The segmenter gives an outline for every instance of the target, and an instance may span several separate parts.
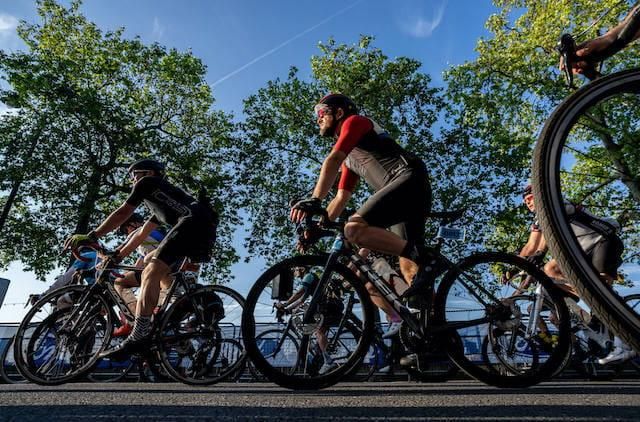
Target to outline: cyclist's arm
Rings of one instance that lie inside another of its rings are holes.
[[[146,240],[153,230],[154,230],[159,226],[152,219],[148,219],[145,223],[133,236],[131,236],[125,244],[118,248],[119,252],[118,254],[121,259],[127,256]]]
[[[640,28],[637,24],[630,22],[633,20],[637,21],[640,17],[638,14],[640,13],[640,5],[637,5],[632,8],[626,17],[615,27],[611,29],[604,35],[600,38],[605,38],[608,42],[610,44],[614,43],[621,35],[627,43],[636,40],[640,35]],[[631,32],[627,34],[622,34],[622,31],[631,23],[628,29]]]
[[[134,212],[136,208],[128,203],[124,203],[104,220],[97,229],[94,230],[95,236],[99,238],[113,231],[122,225]]]
[[[342,151],[334,149],[325,159],[322,166],[321,172],[313,192],[313,197],[321,199],[324,199],[328,194],[336,180],[340,168],[347,155]]]
[[[327,207],[327,211],[329,219],[333,221],[338,218],[345,208],[352,195],[351,191],[344,189],[338,189],[337,195],[334,197]]]
[[[532,231],[527,242],[520,252],[519,255],[523,257],[527,257],[533,255],[538,251],[545,251],[547,247],[542,231]]]
[[[314,190],[313,196],[320,199],[324,199],[328,194],[336,180],[339,168],[349,154],[366,134],[373,129],[373,123],[368,119],[362,116],[354,115],[345,119],[340,130],[340,134],[333,149],[323,164],[319,179]]]
[[[616,26],[603,35],[594,39],[585,42],[578,46],[576,52],[576,56],[580,59],[573,64],[574,71],[581,73],[592,67],[594,61],[600,61],[604,58],[612,56],[633,41],[640,37],[640,5],[636,5],[622,21]]]

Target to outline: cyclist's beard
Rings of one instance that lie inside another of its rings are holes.
[[[336,132],[336,128],[338,124],[337,122],[334,122],[332,126],[328,127],[326,127],[320,130],[320,135],[324,137],[332,137],[334,136]]]

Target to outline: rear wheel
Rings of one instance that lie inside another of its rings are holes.
[[[452,327],[445,339],[448,343],[449,357],[469,375],[487,384],[502,387],[524,387],[536,384],[554,374],[566,357],[570,343],[569,318],[567,309],[561,294],[541,271],[521,257],[500,253],[482,253],[472,255],[457,264],[445,275],[438,288],[435,305],[435,324],[446,324]],[[531,319],[531,301],[517,300],[517,291],[509,292],[503,282],[503,275],[508,272],[525,273],[547,289],[549,305],[541,308],[542,320],[546,322],[546,327]],[[543,351],[534,346],[542,331],[555,333],[558,341]],[[483,354],[483,342],[486,338],[487,345]],[[526,332],[522,330],[523,326],[528,328]]]
[[[216,286],[209,286],[194,290],[176,300],[168,310],[161,322],[158,338],[159,356],[163,366],[171,377],[183,383],[195,385],[206,385],[216,383],[233,374],[242,366],[245,357],[242,344],[233,338],[225,338],[223,330],[218,323],[226,316],[223,302],[216,292]]]

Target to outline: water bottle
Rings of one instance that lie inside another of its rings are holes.
[[[409,287],[409,286],[404,280],[389,264],[385,258],[381,257],[375,259],[372,265],[373,270],[381,276],[394,290],[398,295],[402,295]]]

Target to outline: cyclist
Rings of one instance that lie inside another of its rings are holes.
[[[594,39],[585,42],[577,46],[576,53],[577,59],[572,62],[572,71],[575,73],[584,74],[588,76],[596,74],[596,64],[609,56],[613,55],[624,48],[631,42],[640,37],[640,4],[636,4],[630,11],[624,19],[616,26],[603,35]],[[561,61],[561,68],[565,67]]]
[[[571,220],[571,227],[580,245],[591,261],[603,281],[611,285],[617,277],[617,269],[622,263],[623,244],[616,232],[621,228],[615,219],[605,219],[593,217],[584,207],[566,202],[565,209]],[[536,220],[531,226],[529,240],[525,246],[519,254],[540,266],[548,248],[543,234]],[[634,357],[636,353],[616,337],[614,341],[614,348],[609,355],[599,360],[600,365],[616,361],[623,361]],[[564,275],[555,259],[551,259],[544,266],[544,272],[551,278],[557,280],[564,280]],[[530,211],[535,214],[535,205],[531,185],[527,185],[524,190],[523,195],[524,202]],[[576,299],[580,299],[577,291],[570,285],[563,281],[557,285]],[[585,312],[576,305],[571,307],[582,315]],[[541,335],[544,341],[546,336]],[[569,299],[568,304],[573,303]]]
[[[323,309],[322,313],[324,317],[322,323],[315,331],[317,342],[323,357],[323,364],[319,371],[321,375],[329,371],[335,367],[333,359],[328,351],[328,343],[327,332],[330,326],[339,324],[344,306],[341,300],[336,297],[334,301],[330,299],[320,305]],[[300,287],[293,295],[284,302],[275,303],[276,308],[281,311],[292,311],[303,304],[301,300],[308,292],[312,292],[320,279],[318,270],[321,274],[322,268],[312,268],[308,273],[306,267],[295,267],[293,277],[298,280]]]
[[[302,221],[309,212],[318,211],[321,207],[321,200],[327,196],[341,169],[337,193],[326,209],[330,220],[336,219],[349,201],[359,179],[363,179],[375,192],[349,220],[345,226],[344,232],[346,239],[365,248],[400,257],[400,268],[405,279],[413,283],[411,287],[404,295],[408,297],[416,293],[426,280],[425,274],[434,269],[429,266],[431,254],[424,244],[425,218],[431,207],[431,189],[426,166],[419,158],[404,149],[370,118],[360,115],[354,102],[345,95],[332,93],[323,97],[314,108],[321,136],[332,137],[335,141],[332,151],[325,159],[311,198],[301,200],[291,208],[290,219],[297,223]],[[313,233],[306,233],[310,243],[314,241]]]
[[[98,227],[87,234],[77,234],[70,237],[65,244],[70,248],[76,248],[81,245],[95,242],[100,238],[121,226],[143,201],[153,215],[144,224],[141,232],[149,232],[161,224],[173,227],[157,248],[155,254],[142,273],[141,286],[133,329],[129,336],[115,348],[103,353],[102,357],[113,356],[125,357],[142,349],[151,330],[151,320],[154,309],[158,301],[161,282],[165,281],[170,273],[178,271],[186,257],[196,262],[209,261],[215,240],[218,216],[206,199],[203,193],[198,200],[180,188],[169,182],[166,177],[164,164],[152,159],[142,159],[132,164],[128,169],[133,185],[132,192],[123,204],[103,221]],[[115,260],[121,257],[116,253]]]
[[[90,285],[95,282],[95,267],[99,259],[97,252],[89,248],[80,248],[79,255],[64,274],[57,276],[53,284],[41,294],[31,294],[29,297],[29,302],[32,306],[42,297],[55,290],[71,284],[76,274],[83,273],[83,278],[86,283]],[[70,294],[65,294],[58,299],[58,307],[62,308],[72,304]]]
[[[118,256],[122,258],[128,257],[135,248],[138,254],[138,258],[133,266],[142,267],[152,258],[152,253],[158,246],[166,234],[162,230],[154,229],[147,233],[141,231],[145,220],[140,214],[134,213],[120,227],[118,231],[122,234],[127,235],[127,239],[122,245],[117,248]],[[136,312],[137,298],[133,292],[132,288],[140,286],[141,280],[141,271],[130,271],[119,277],[114,282],[114,287],[117,292],[123,299],[134,316]],[[122,315],[122,325],[114,330],[113,337],[120,337],[128,335],[133,327]],[[163,300],[162,289],[158,303],[162,303]]]

